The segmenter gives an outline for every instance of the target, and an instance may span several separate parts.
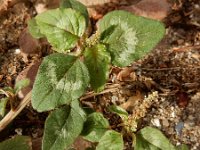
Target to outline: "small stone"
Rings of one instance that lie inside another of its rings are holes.
[[[161,127],[160,120],[157,118],[153,119],[152,118],[151,122],[154,126],[159,127]]]
[[[195,4],[194,7],[195,9],[199,9],[200,7],[198,4]]]
[[[159,112],[162,113],[163,113],[163,109],[159,109]]]
[[[196,118],[191,115],[190,116],[189,114],[188,119],[192,121],[193,120]]]
[[[168,134],[174,134],[174,129],[172,128],[170,128],[166,131],[168,131]]]
[[[182,130],[184,127],[184,123],[183,122],[179,122],[175,127],[175,132],[176,130],[177,135],[181,135],[182,131]]]
[[[196,126],[195,125],[195,123],[193,122],[189,122],[189,126],[192,127]]]
[[[152,107],[151,112],[153,112],[153,113],[157,111],[154,107],[153,109]]]
[[[15,52],[16,56],[18,54],[20,54],[21,50],[17,48],[16,50],[15,48]]]
[[[23,132],[22,128],[16,128],[15,131],[17,134],[18,135],[22,135],[22,130]]]
[[[165,120],[162,120],[162,123],[164,127],[168,127],[169,125],[169,123],[167,119],[163,119]]]
[[[111,100],[112,102],[112,103],[116,104],[117,100],[118,102],[118,97],[116,96],[112,96]]]
[[[174,118],[176,116],[174,111],[171,112],[171,117]]]

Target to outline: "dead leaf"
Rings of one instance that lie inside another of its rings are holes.
[[[155,82],[150,78],[145,77],[144,79],[144,83],[145,85],[148,89],[152,89],[152,86],[156,85],[155,84]]]
[[[79,136],[75,141],[72,146],[74,149],[79,150],[84,150],[88,148],[92,147],[92,143],[83,139],[83,138]]]
[[[48,2],[46,4],[48,9],[54,9],[59,7],[61,0],[45,0]]]
[[[177,105],[182,108],[185,108],[187,105],[189,101],[189,98],[187,93],[183,92],[178,92],[177,95]]]
[[[42,3],[36,3],[34,6],[37,13],[38,14],[39,14],[46,11],[47,9],[46,4]]]
[[[136,94],[133,96],[129,97],[129,99],[124,103],[120,105],[122,108],[126,110],[131,112],[138,106],[139,106],[144,98],[144,97],[140,91],[136,91]]]
[[[128,78],[130,78],[130,75],[133,70],[133,69],[129,67],[125,67],[127,68],[124,68],[118,73],[117,78],[119,81],[122,81]]]
[[[36,139],[32,139],[32,150],[41,150],[42,144],[42,138],[38,138]]]
[[[0,75],[0,82],[3,78],[3,75]]]
[[[19,43],[20,50],[21,50],[24,61],[26,62],[28,61],[27,57],[29,56],[27,55],[36,54],[41,55],[41,47],[39,42],[40,41],[32,37],[30,33],[29,33],[27,28],[25,28],[21,33],[19,37],[18,43]]]
[[[115,1],[117,0],[77,0],[82,3],[86,6],[90,6],[101,5]]]
[[[35,4],[34,5],[35,8],[37,13],[39,14],[49,9],[54,9],[59,7],[60,3],[61,0],[37,0]]]
[[[133,5],[119,8],[121,9],[129,11],[137,15],[153,19],[160,20],[164,19],[168,14],[170,11],[171,6],[169,2],[166,1],[168,0],[143,0],[141,1],[135,5]]]

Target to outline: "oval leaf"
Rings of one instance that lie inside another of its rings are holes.
[[[87,118],[86,122],[85,122],[83,131],[82,132],[83,137],[87,140],[93,142],[99,142],[100,139],[108,129],[109,128],[109,124],[108,120],[104,118],[104,116],[100,113],[96,112],[91,114],[87,117]]]
[[[108,78],[109,74],[110,63],[111,59],[109,54],[106,50],[106,47],[104,46],[105,45],[100,44],[87,48],[86,49],[84,54],[85,58],[84,62],[86,65],[89,71],[90,75],[90,83],[92,88],[97,92],[103,90],[105,84]]]
[[[85,18],[88,23],[89,18],[88,11],[87,12],[87,7],[80,2],[76,0],[62,0],[60,4],[60,8],[71,8],[75,10],[80,12]]]
[[[44,134],[43,142],[42,146],[43,150],[63,150],[71,145],[81,132],[83,127],[84,122],[86,118],[86,115],[82,109],[79,105],[78,100],[76,100],[72,102],[71,108],[66,106],[52,112],[48,117],[45,123],[45,127]]]
[[[128,112],[122,108],[118,106],[114,105],[110,105],[112,106],[109,106],[108,110],[109,108],[109,112],[110,111],[114,113],[115,113],[121,117],[123,121],[127,121],[128,117]]]
[[[123,150],[123,139],[121,134],[113,130],[109,130],[109,132],[108,130],[100,140],[98,146],[97,144],[96,150]]]
[[[189,150],[189,147],[187,146],[188,145],[182,144],[178,146],[177,145],[176,150]]]
[[[29,86],[30,82],[31,81],[27,78],[21,80],[16,83],[14,88],[15,92],[16,93],[17,93],[24,88],[28,86]]]
[[[140,135],[141,133],[142,138],[143,138],[148,142],[153,145],[161,149],[162,150],[168,150],[166,149],[172,150],[176,150],[176,149],[164,135],[162,132],[155,128],[150,127],[146,127],[142,129],[141,129],[139,133]]]
[[[49,10],[44,12],[40,14],[35,18],[41,33],[46,36],[50,44],[54,47],[56,51],[61,52],[65,52],[70,49],[75,47],[76,44],[85,31],[86,27],[86,22],[84,16],[83,16],[78,12],[74,10],[70,9],[52,9],[54,10]]]
[[[22,150],[29,150],[33,149],[31,147],[31,138],[24,136],[17,136],[11,139],[9,139],[0,143],[0,150],[17,150],[15,149]]]
[[[99,22],[99,31],[101,34],[101,39],[103,43],[107,44],[109,48],[109,52],[111,53],[112,61],[113,64],[117,66],[123,67],[128,65],[134,61],[135,60],[139,59],[148,52],[160,41],[164,34],[164,26],[160,22],[142,17],[136,16],[128,12],[124,11],[113,11],[104,16]]]
[[[134,148],[134,150],[161,150],[159,148],[146,141],[140,134],[137,134],[136,137],[136,144]]]
[[[28,29],[31,34],[34,38],[41,38],[45,36],[41,33],[39,28],[36,22],[35,18],[32,18],[32,19],[28,21]]]
[[[85,65],[79,60],[74,56],[60,54],[56,53],[58,54],[53,54],[44,58],[44,59],[40,67],[33,87],[32,94],[32,104],[35,109],[40,112],[49,110],[54,109],[54,108],[63,104],[70,104],[71,101],[77,99],[84,93],[87,86],[88,86],[89,80],[89,74],[87,69]]]

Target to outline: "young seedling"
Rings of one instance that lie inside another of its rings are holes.
[[[88,87],[92,88],[96,92],[103,90],[108,78],[111,65],[120,67],[124,67],[130,65],[134,61],[139,59],[151,50],[163,37],[165,30],[163,24],[157,21],[137,16],[125,11],[113,11],[104,16],[97,24],[97,31],[91,35],[87,32],[90,24],[87,10],[85,6],[76,0],[66,0],[61,3],[60,8],[50,10],[38,15],[29,22],[29,30],[33,37],[38,38],[46,37],[48,41],[52,46],[55,53],[45,57],[39,69],[32,91],[32,104],[33,108],[40,112],[48,111],[52,110],[45,123],[44,135],[42,145],[42,150],[63,150],[69,147],[80,134],[86,139],[93,142],[98,142],[96,150],[110,150],[108,149],[122,150],[124,146],[122,135],[114,130],[110,130],[109,124],[102,114],[95,112],[87,114],[80,105],[79,98],[84,94]]]
[[[14,88],[10,87],[6,87],[2,89],[0,89],[0,95],[2,95],[6,96],[1,99],[0,100],[0,117],[4,117],[4,116],[6,112],[6,106],[9,101],[10,105],[10,108],[13,110],[15,110],[16,104],[15,104],[17,99],[17,95],[19,92],[19,91],[28,86],[30,82],[29,79],[25,79],[21,80],[15,84]]]

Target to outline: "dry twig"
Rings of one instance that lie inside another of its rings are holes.
[[[89,92],[87,93],[82,97],[79,99],[82,101],[89,98],[94,97],[98,95],[100,95],[111,92],[115,92],[116,91],[120,89],[118,88],[122,85],[118,84],[113,84],[115,85],[110,85],[106,87],[106,89],[99,93]]]
[[[180,52],[189,51],[187,50],[196,49],[200,49],[200,45],[192,45],[194,46],[190,45],[189,46],[177,47],[173,48],[173,51]]]
[[[15,110],[13,110],[11,109],[7,115],[0,121],[0,131],[1,131],[5,128],[6,128],[9,123],[20,113],[31,100],[31,90],[21,102]]]

